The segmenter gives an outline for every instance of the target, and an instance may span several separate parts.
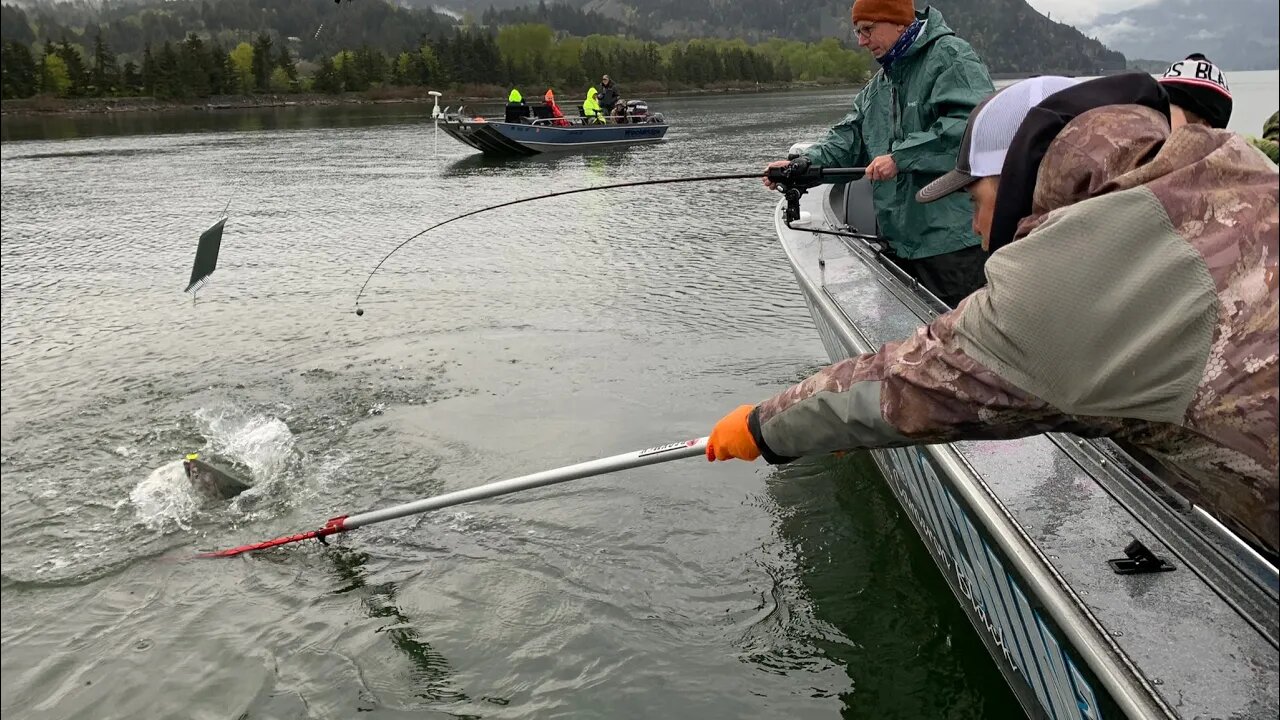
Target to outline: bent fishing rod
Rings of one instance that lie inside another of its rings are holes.
[[[199,558],[225,558],[313,539],[326,544],[325,538],[376,523],[546,486],[706,454],[708,437],[676,442],[495,482],[377,510],[331,518],[318,529],[217,551],[200,553]],[[814,168],[806,162],[795,162],[785,167],[770,168],[766,173],[748,173],[639,181],[562,191],[514,200],[462,214],[437,223],[402,242],[378,263],[357,295],[357,315],[364,314],[358,306],[359,299],[372,276],[392,254],[413,240],[443,225],[487,211],[531,201],[589,191],[663,184],[767,177],[782,191],[787,201],[787,223],[798,218],[798,203],[805,190],[826,182],[860,178],[866,173],[864,168]]]
[[[697,439],[674,442],[649,448],[495,482],[377,510],[331,518],[319,529],[218,551],[199,553],[197,558],[225,558],[313,539],[326,544],[326,537],[376,523],[545,486],[707,454],[708,436]]]
[[[360,287],[355,299],[355,315],[362,316],[364,312],[359,303],[369,282],[388,259],[402,248],[426,234],[451,223],[489,211],[535,201],[588,192],[670,184],[768,178],[783,194],[787,202],[786,220],[788,225],[799,217],[799,200],[806,190],[821,184],[862,178],[865,174],[865,167],[825,168],[811,165],[806,158],[800,157],[785,167],[771,167],[764,173],[740,173],[668,178],[618,183],[559,191],[521,198],[485,207],[454,216],[426,228],[398,244],[378,262]]]

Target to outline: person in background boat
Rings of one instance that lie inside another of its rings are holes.
[[[1168,96],[1171,108],[1170,117],[1171,127],[1175,130],[1188,123],[1200,124],[1219,129],[1225,129],[1229,123],[1233,106],[1233,100],[1224,74],[1202,54],[1194,53],[1183,60],[1172,63],[1158,80]]]
[[[615,107],[619,104],[620,94],[618,89],[611,79],[607,74],[602,77],[599,95],[599,102],[601,110],[607,115],[612,115]]]
[[[1051,114],[1031,112],[1030,95],[1014,85],[984,102],[969,120],[956,169],[923,189],[918,200],[927,204],[966,189],[975,203],[974,228],[986,238],[999,209],[999,189],[1010,183],[1033,186],[1032,210],[1017,226],[1015,241],[993,251],[986,265],[988,283],[947,314],[878,351],[836,363],[761,403],[739,406],[716,424],[709,437],[708,460],[765,458],[770,464],[839,451],[1071,432],[1084,437],[1111,437],[1142,450],[1165,466],[1178,490],[1266,552],[1280,553],[1277,339],[1280,224],[1277,169],[1237,134],[1192,123],[1170,131],[1167,112],[1142,104],[1107,105],[1082,111],[1053,133]],[[1012,152],[1038,136],[1044,156],[1035,174],[1026,175]],[[1010,153],[993,171],[969,155],[977,150]]]
[[[589,87],[584,101],[582,105],[582,113],[587,122],[592,123],[601,123],[605,122],[605,117],[601,111],[601,107],[597,98],[597,91],[595,87]]]
[[[872,52],[881,68],[853,100],[853,110],[818,143],[803,152],[812,165],[830,167],[867,167],[867,177],[872,181],[879,233],[889,241],[890,259],[951,307],[984,283],[982,267],[986,257],[970,228],[972,215],[970,204],[962,198],[952,198],[933,206],[915,204],[914,193],[953,167],[966,119],[974,107],[994,90],[988,70],[968,43],[954,34],[936,8],[915,13],[911,0],[855,0],[850,11],[860,45]],[[786,160],[770,163],[770,168],[788,165]]]
[[[544,95],[544,102],[554,119],[553,122],[556,126],[567,127],[571,124],[564,118],[563,113],[556,103],[553,91],[550,87]]]

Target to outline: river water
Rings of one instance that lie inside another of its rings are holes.
[[[325,519],[706,433],[725,411],[769,396],[825,363],[825,355],[770,226],[774,198],[753,180],[588,193],[485,213],[424,236],[397,252],[370,281],[357,318],[351,301],[370,270],[396,243],[450,215],[537,192],[648,178],[754,170],[798,139],[815,138],[845,111],[849,91],[661,100],[652,104],[674,124],[665,144],[592,154],[491,162],[442,135],[438,154],[421,106],[359,106],[35,121],[5,118],[0,236],[2,327],[2,713],[27,718],[787,717],[978,718],[1018,713],[1013,699],[901,510],[865,457],[803,461],[786,467],[684,460],[376,525],[334,539],[231,560],[191,560],[191,553],[318,527]],[[204,499],[186,486],[179,459],[194,450],[238,467],[256,486],[233,502]],[[198,235],[230,204],[218,270],[195,302],[184,292]]]

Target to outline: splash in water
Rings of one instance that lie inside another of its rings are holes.
[[[235,498],[226,509],[245,515],[263,509],[264,500],[281,498],[289,485],[287,470],[299,454],[294,437],[284,422],[278,418],[230,411],[200,410],[195,417],[204,425],[205,446],[198,449],[202,455],[214,455],[246,470],[241,478],[253,486]],[[154,470],[130,492],[130,502],[139,521],[150,529],[164,532],[191,529],[191,523],[207,502],[187,477],[180,459],[175,460]]]
[[[206,426],[206,434],[210,451],[247,467],[250,471],[256,484],[280,477],[298,454],[295,438],[284,421],[278,418],[259,415],[247,416],[237,413],[200,411],[197,416]]]
[[[176,460],[154,470],[131,491],[130,499],[138,519],[151,530],[167,531],[178,529],[187,530],[200,505],[200,501],[186,477],[181,460]]]

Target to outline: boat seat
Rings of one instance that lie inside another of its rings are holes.
[[[520,123],[522,119],[530,117],[530,107],[527,103],[522,102],[518,103],[508,103],[505,108],[505,122],[512,123]]]
[[[872,187],[870,181],[864,178],[856,181],[849,182],[844,189],[844,212],[846,224],[857,232],[868,234],[878,234],[878,223],[872,195]]]

